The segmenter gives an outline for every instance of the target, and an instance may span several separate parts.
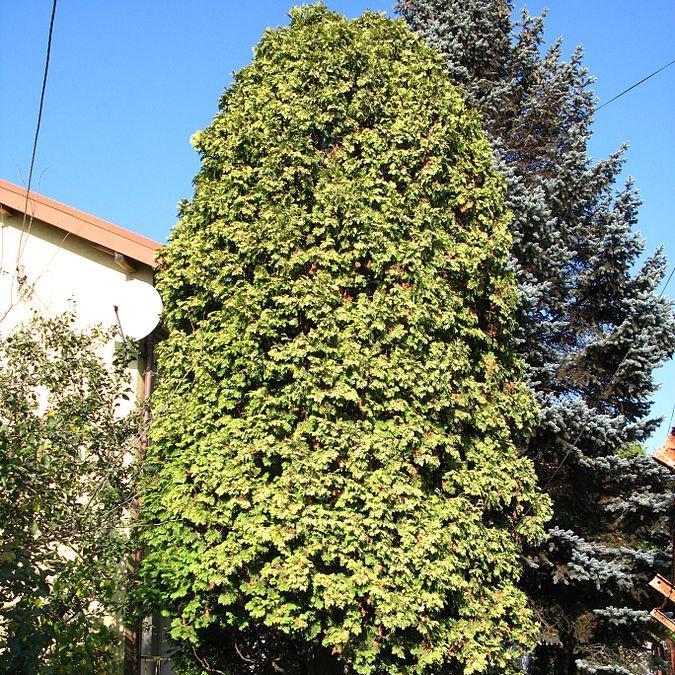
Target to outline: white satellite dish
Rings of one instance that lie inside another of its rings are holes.
[[[113,293],[113,320],[118,323],[123,337],[139,340],[151,333],[154,328],[158,325],[162,308],[162,301],[160,295],[152,285],[137,279],[131,279],[123,282]]]

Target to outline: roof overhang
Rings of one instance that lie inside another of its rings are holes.
[[[90,242],[95,246],[108,252],[114,256],[116,261],[126,259],[139,262],[154,268],[156,264],[156,254],[164,245],[153,240],[31,191],[26,210],[26,189],[4,180],[0,179],[0,206],[22,214],[27,210],[27,215]]]

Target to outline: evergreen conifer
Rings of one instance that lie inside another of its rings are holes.
[[[544,546],[527,558],[527,587],[538,608],[543,633],[531,667],[532,673],[644,673],[648,659],[642,644],[656,628],[647,611],[657,601],[644,590],[651,575],[667,563],[661,552],[669,549],[667,517],[671,500],[669,475],[636,448],[654,431],[657,421],[649,418],[650,398],[655,389],[652,371],[673,354],[675,327],[672,302],[657,293],[667,265],[660,249],[637,268],[644,245],[635,230],[640,202],[632,182],[617,190],[624,149],[595,164],[586,155],[595,105],[580,49],[565,62],[560,41],[543,49],[543,19],[523,12],[519,21],[512,18],[513,2],[502,0],[404,0],[396,8],[414,30],[445,56],[452,80],[463,88],[466,104],[481,111],[501,172],[507,179],[507,205],[512,213],[513,263],[519,285],[518,335],[529,378],[543,412],[529,444],[529,455],[535,462],[541,483],[553,498],[554,516]]]
[[[203,160],[192,201],[183,204],[158,276],[169,337],[159,348],[160,377],[143,500],[145,558],[142,571],[148,602],[170,614],[184,672],[273,673],[510,673],[536,633],[525,595],[518,587],[522,546],[538,541],[549,513],[547,498],[536,491],[533,465],[520,451],[537,413],[513,349],[514,274],[508,267],[509,236],[503,181],[492,168],[492,154],[477,115],[467,109],[446,74],[444,60],[401,23],[372,13],[352,22],[316,6],[293,10],[289,27],[267,31],[250,65],[238,73],[211,125],[193,138]]]

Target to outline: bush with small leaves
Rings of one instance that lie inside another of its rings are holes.
[[[533,643],[534,623],[518,583],[522,544],[541,538],[549,501],[537,492],[532,464],[519,450],[537,415],[511,343],[516,283],[507,265],[510,241],[503,183],[492,168],[492,154],[477,117],[450,83],[443,60],[400,22],[370,13],[352,22],[317,5],[292,11],[290,27],[267,31],[250,65],[238,73],[211,125],[193,138],[203,160],[192,201],[185,203],[158,272],[168,338],[160,347],[161,377],[155,400],[163,412],[155,420],[143,499],[145,602],[169,613],[179,650],[206,672],[285,672],[452,673],[511,672],[513,659]]]
[[[110,619],[122,609],[125,574],[123,560],[129,549],[129,538],[121,526],[135,492],[135,465],[128,460],[138,438],[138,414],[126,413],[129,391],[126,350],[120,350],[112,367],[100,354],[112,336],[104,330],[78,331],[70,315],[48,319],[37,317],[0,342],[0,672],[27,675],[98,673],[116,672],[121,631],[110,627]]]

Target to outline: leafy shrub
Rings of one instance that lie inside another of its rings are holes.
[[[508,672],[512,659],[533,641],[534,624],[518,585],[520,546],[540,538],[549,503],[537,493],[532,465],[518,450],[537,413],[511,346],[514,280],[507,268],[509,236],[501,181],[491,167],[491,153],[478,121],[449,82],[443,61],[400,23],[372,13],[351,22],[318,6],[293,10],[290,27],[267,31],[251,65],[238,73],[211,125],[193,138],[203,160],[192,202],[184,203],[158,275],[169,336],[160,349],[161,376],[155,403],[164,411],[156,418],[144,494],[144,532],[148,553],[142,570],[147,602],[173,615],[172,635],[202,668],[261,673],[288,665],[288,672],[328,672],[330,660],[357,673]]]

